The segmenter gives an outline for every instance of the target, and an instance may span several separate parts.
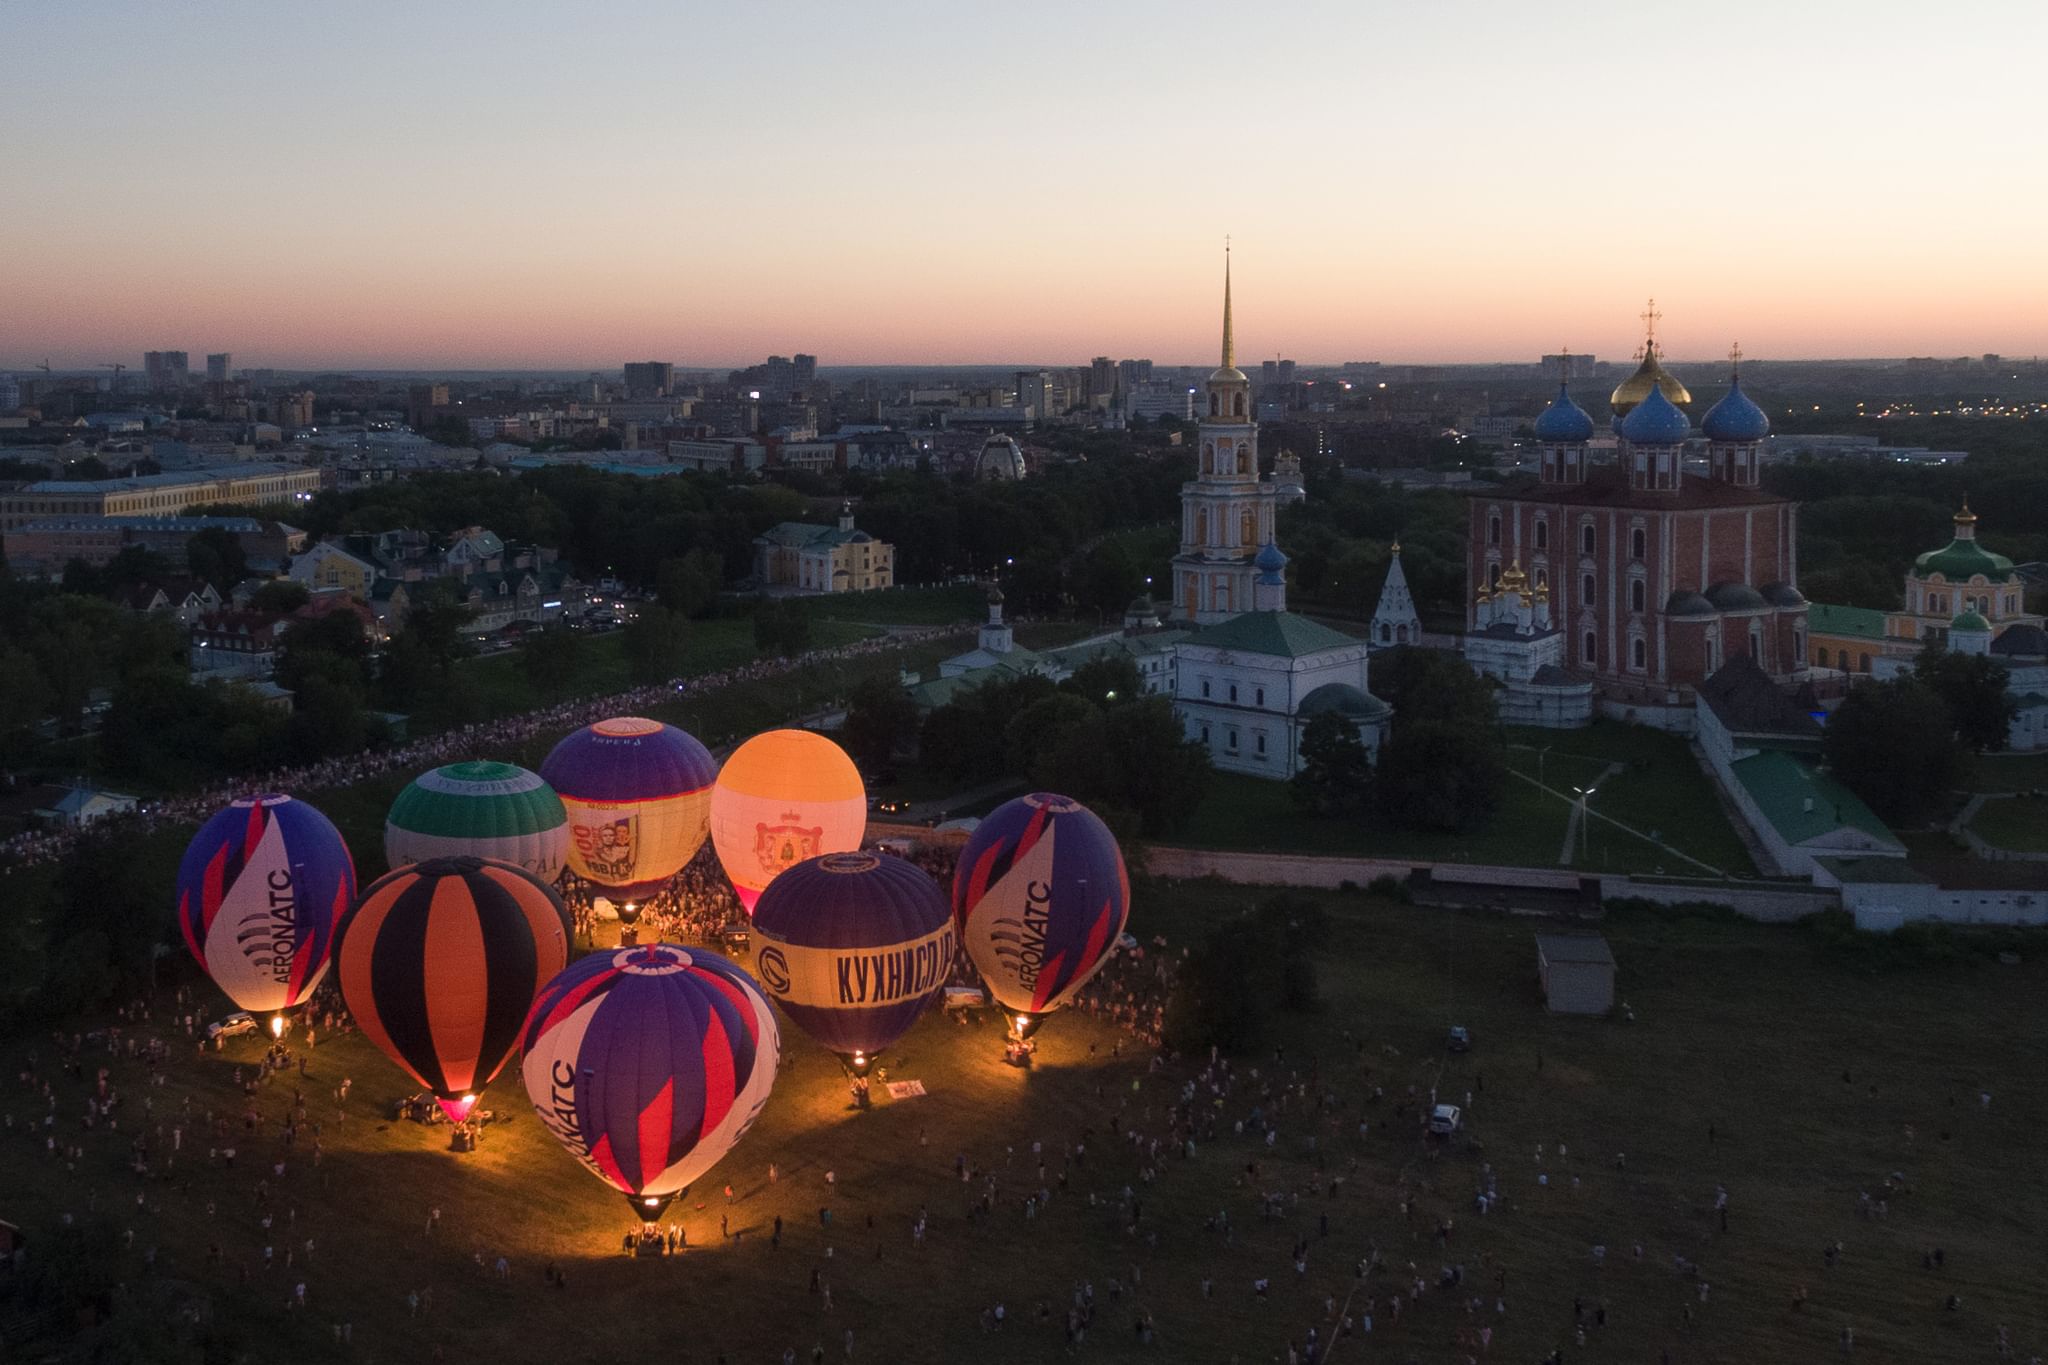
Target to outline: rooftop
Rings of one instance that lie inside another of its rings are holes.
[[[1689,474],[1682,476],[1680,488],[1673,493],[1632,489],[1620,466],[1606,463],[1590,469],[1583,484],[1530,484],[1520,489],[1487,495],[1505,500],[1573,505],[1671,508],[1686,510],[1775,505],[1788,500],[1750,488],[1719,482]]]
[[[1615,960],[1607,941],[1599,934],[1553,933],[1536,933],[1535,939],[1539,952],[1547,963],[1572,963],[1614,966]]]
[[[158,474],[99,480],[46,480],[27,485],[23,492],[31,494],[113,493],[148,489],[175,488],[218,483],[234,480],[316,472],[301,466],[285,464],[250,464],[225,467],[221,469]]]
[[[1301,615],[1289,612],[1249,611],[1199,629],[1185,641],[1188,645],[1291,658],[1353,646],[1364,648],[1366,641],[1341,633]]]
[[[1796,846],[1846,828],[1858,830],[1888,850],[1903,854],[1904,848],[1874,812],[1843,785],[1813,765],[1782,751],[1767,749],[1731,764],[1731,771],[1772,826],[1786,842]]]
[[[1810,635],[1834,635],[1880,640],[1885,637],[1886,612],[1874,609],[1812,602],[1808,608],[1807,624]]]
[[[1770,736],[1785,740],[1816,741],[1822,736],[1819,723],[1773,683],[1768,675],[1745,653],[1734,657],[1698,685],[1697,695],[1731,733]]]

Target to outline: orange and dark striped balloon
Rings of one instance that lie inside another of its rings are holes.
[[[371,885],[340,925],[336,961],[342,997],[365,1035],[420,1084],[432,1091],[453,1120],[465,1118],[477,1092],[495,1077],[517,1046],[525,1016],[540,988],[567,965],[571,929],[568,913],[553,889],[517,865],[473,857],[426,860],[392,872]]]

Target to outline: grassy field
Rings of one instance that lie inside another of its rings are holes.
[[[2022,852],[2048,852],[2048,797],[2015,796],[1987,800],[1970,822],[1969,828],[1980,837],[1999,848]]]
[[[1502,808],[1486,828],[1470,836],[1395,830],[1377,819],[1341,820],[1306,815],[1293,803],[1287,784],[1221,773],[1189,828],[1170,842],[1204,847],[1351,856],[1427,858],[1504,865],[1557,866],[1571,812],[1571,790],[1594,783],[1615,762],[1626,768],[1598,784],[1592,808],[1733,875],[1753,875],[1754,867],[1683,741],[1646,729],[1602,723],[1583,731],[1510,730],[1509,767],[1563,795],[1549,795],[1526,782],[1510,779]],[[1570,865],[1590,871],[1687,873],[1701,871],[1635,834],[1595,817],[1585,841],[1575,840]]]
[[[482,692],[487,716],[514,715],[535,709],[553,700],[623,691],[634,686],[625,652],[622,632],[583,636],[576,674],[556,698],[543,697],[533,687],[521,667],[518,651],[467,660],[461,666]],[[715,618],[688,622],[685,629],[686,647],[682,672],[688,677],[728,669],[751,662],[757,657],[752,619]],[[811,627],[811,649],[841,647],[876,635],[875,628],[839,620],[817,620]]]
[[[1974,755],[1969,759],[1965,772],[1964,789],[1974,792],[2029,791],[2048,787],[2048,753],[2037,752],[2020,754],[2012,753]]]
[[[1563,731],[1510,728],[1508,735],[1521,771],[1536,771],[1520,760],[1532,750],[1543,753],[1542,766],[1553,771],[1561,758],[1579,760],[1572,766],[1584,777],[1593,776],[1610,764],[1621,763],[1625,769],[1600,783],[1592,807],[1705,863],[1737,875],[1752,875],[1755,867],[1684,739],[1649,728],[1602,721],[1583,730]],[[1636,867],[1645,857],[1675,873],[1687,869],[1656,849],[1597,819],[1592,824],[1590,865],[1598,867],[1603,856],[1611,857],[1617,870]],[[1551,777],[1547,784],[1564,793],[1584,780]]]
[[[1108,1055],[1118,1035],[1086,1014],[1052,1020],[1031,1074],[1000,1066],[995,1027],[927,1019],[884,1059],[893,1078],[923,1080],[930,1095],[848,1113],[836,1064],[798,1033],[762,1122],[678,1209],[696,1250],[675,1260],[621,1257],[622,1201],[555,1148],[506,1077],[487,1101],[515,1116],[472,1155],[445,1152],[445,1130],[387,1121],[385,1105],[409,1087],[355,1037],[322,1041],[305,1081],[281,1077],[253,1101],[272,1133],[302,1084],[324,1154],[241,1136],[234,1072],[260,1051],[250,1038],[199,1061],[179,1051],[163,1086],[145,1089],[138,1063],[93,1057],[125,1097],[118,1133],[76,1125],[88,1081],[52,1075],[62,1139],[85,1148],[76,1165],[42,1156],[39,1136],[0,1133],[0,1212],[41,1243],[63,1212],[136,1236],[112,1269],[145,1303],[164,1280],[206,1300],[252,1361],[603,1360],[775,1361],[855,1330],[857,1361],[1036,1363],[1061,1354],[1059,1316],[1084,1280],[1098,1309],[1083,1355],[1111,1359],[1265,1362],[1327,1320],[1324,1303],[1378,1304],[1373,1340],[1343,1344],[1337,1360],[1464,1361],[1454,1331],[1493,1325],[1492,1360],[1529,1361],[1561,1345],[1568,1360],[1761,1362],[1833,1359],[1838,1330],[1853,1324],[1864,1363],[1988,1359],[1996,1326],[2008,1325],[2021,1358],[2048,1345],[2038,1133],[2048,1120],[2048,954],[1894,967],[1800,929],[1668,916],[1607,921],[1633,1023],[1551,1017],[1537,1003],[1528,920],[1416,910],[1334,895],[1319,1014],[1282,1017],[1250,1080],[1216,1103],[1217,1137],[1158,1160],[1156,1181],[1117,1126],[1155,1136],[1188,1068]],[[1255,889],[1200,883],[1140,886],[1132,928],[1184,940],[1256,898]],[[1469,1106],[1467,1137],[1437,1153],[1393,1105],[1431,1090]],[[178,1120],[192,1107],[176,1167],[144,1183],[123,1167],[132,1134]],[[1085,1137],[1088,1157],[1037,1219],[1022,1214],[1041,1141],[1055,1190],[1066,1146]],[[1385,1300],[1452,1263],[1466,1267],[1465,1291],[1429,1289],[1392,1323]],[[200,1116],[234,1115],[239,1167],[208,1161]],[[1907,1179],[1884,1219],[1860,1219],[1857,1199],[1895,1170]],[[310,1267],[261,1269],[261,1247],[317,1243]],[[1232,1134],[1265,1088],[1276,1143]],[[1584,1352],[1572,1342],[1573,1298],[1608,1310]],[[966,1218],[984,1171],[997,1181],[994,1216]],[[1473,1029],[1474,1051],[1446,1057],[1442,1030],[1453,1020]],[[1491,1161],[1501,1202],[1482,1218],[1471,1201]],[[18,1125],[45,1105],[17,1086],[6,1103]],[[1136,1309],[1153,1314],[1160,1340],[1142,1349],[1131,1330]],[[1388,1267],[1360,1286],[1353,1264],[1375,1245]],[[1117,1210],[1126,1185],[1144,1206],[1135,1237]],[[1001,1300],[1009,1329],[985,1336],[978,1314]],[[1678,1256],[1698,1264],[1711,1299],[1673,1269]],[[1710,1212],[1717,1183],[1731,1194],[1727,1232]],[[831,1311],[807,1290],[814,1270],[833,1288]],[[299,1279],[309,1284],[306,1312],[282,1307]],[[30,1043],[0,1045],[11,1079]],[[566,1268],[568,1290],[543,1283],[548,1261]],[[1922,1270],[1922,1249],[1939,1245],[1947,1268]],[[1290,1259],[1297,1236],[1310,1248],[1300,1281]],[[931,1216],[924,1247],[908,1231],[922,1208]],[[432,1303],[414,1318],[405,1296],[423,1288]],[[1279,1197],[1280,1217],[1260,1217],[1261,1193]],[[356,1082],[346,1106],[330,1093],[344,1075]],[[969,1185],[954,1176],[956,1154],[978,1172]],[[1232,1240],[1204,1225],[1222,1210]],[[721,1216],[745,1239],[720,1241]]]

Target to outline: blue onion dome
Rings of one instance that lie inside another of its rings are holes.
[[[1278,549],[1277,544],[1269,541],[1257,554],[1254,560],[1254,567],[1267,572],[1275,572],[1283,570],[1288,562],[1288,557]]]
[[[1580,443],[1590,440],[1594,432],[1594,421],[1571,397],[1565,384],[1560,384],[1558,395],[1535,422],[1534,429],[1537,439],[1546,443]]]
[[[1661,387],[1652,387],[1649,392],[1627,415],[1622,422],[1621,435],[1633,445],[1675,445],[1683,442],[1691,433],[1691,424],[1686,415],[1665,396]]]
[[[1763,440],[1770,432],[1769,419],[1762,409],[1740,390],[1739,378],[1733,378],[1728,393],[1707,412],[1701,422],[1701,431],[1711,442],[1748,443]]]

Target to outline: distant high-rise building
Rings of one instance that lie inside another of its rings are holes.
[[[793,359],[793,376],[795,385],[800,389],[805,388],[816,381],[817,359],[815,355],[799,353]]]
[[[1138,384],[1151,381],[1153,377],[1153,362],[1149,359],[1123,359],[1118,362],[1118,368],[1124,387],[1128,389]]]
[[[189,379],[189,357],[186,351],[152,351],[146,353],[144,368],[147,388],[153,392],[175,391],[184,387]]]
[[[1296,361],[1289,359],[1283,359],[1278,362],[1278,374],[1279,382],[1283,385],[1289,385],[1295,382],[1296,370]]]
[[[22,388],[20,382],[13,375],[0,375],[0,413],[7,413],[22,405]]]
[[[1054,399],[1051,375],[1043,371],[1020,371],[1015,374],[1015,400],[1018,407],[1030,409],[1035,419],[1042,422],[1051,416]]]
[[[214,384],[225,384],[232,376],[232,353],[209,353],[206,359],[207,371],[207,382]]]
[[[297,392],[279,395],[273,401],[274,419],[277,425],[286,430],[295,430],[311,426],[313,422],[315,395],[310,389]]]
[[[667,362],[647,361],[626,363],[623,367],[624,383],[629,397],[638,398],[666,397],[674,386],[674,364]]]
[[[447,407],[450,403],[449,385],[444,384],[411,385],[408,391],[408,424],[417,430],[427,425],[436,416],[436,409]]]
[[[1118,385],[1118,365],[1108,356],[1099,356],[1092,359],[1087,378],[1087,397],[1091,404],[1109,397],[1114,393]]]

